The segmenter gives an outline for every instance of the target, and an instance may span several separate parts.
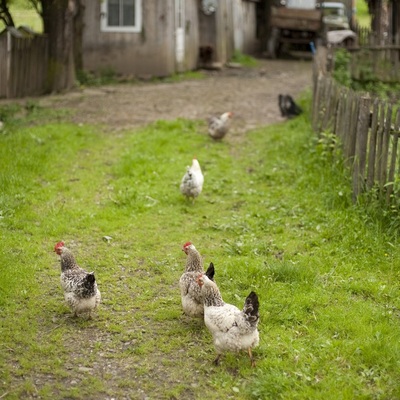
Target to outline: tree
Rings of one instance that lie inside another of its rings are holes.
[[[10,13],[7,0],[1,0],[0,3],[0,19],[8,28],[9,26],[13,27],[15,26],[11,13]]]
[[[71,89],[75,84],[76,77],[75,72],[73,42],[74,44],[74,16],[76,12],[76,4],[75,0],[41,0],[41,15],[43,19],[44,33],[47,34],[49,41],[48,54],[49,58],[48,75],[48,90],[51,92]],[[37,4],[38,0],[32,0],[32,2]]]
[[[47,92],[57,92],[70,89],[75,85],[76,79],[74,59],[74,21],[77,14],[77,10],[80,5],[80,0],[26,0],[31,4],[41,17],[43,21],[44,32],[48,37],[48,61],[49,59],[47,81],[48,85]],[[15,26],[9,8],[10,0],[0,0],[0,19],[4,22],[6,26]],[[77,43],[79,45],[79,36]]]
[[[389,12],[389,2],[386,0],[369,0],[367,1],[369,13],[371,16],[371,29],[374,33],[379,42],[385,42],[387,35],[390,34],[390,20],[392,17]]]

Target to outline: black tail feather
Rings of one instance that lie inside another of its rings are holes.
[[[253,291],[246,297],[245,303],[243,311],[246,315],[250,323],[255,323],[258,321],[259,317],[259,302],[257,294]]]
[[[93,271],[92,273],[88,273],[85,277],[83,281],[83,297],[87,297],[93,295],[93,294],[95,290],[95,277]]]
[[[215,270],[214,266],[215,265],[211,262],[205,274],[206,274],[206,275],[210,280],[214,281]]]

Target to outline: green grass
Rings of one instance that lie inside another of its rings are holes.
[[[249,55],[244,54],[237,50],[236,49],[231,60],[232,62],[240,64],[244,67],[255,67],[258,65],[258,61],[253,57]]]
[[[356,9],[356,19],[358,24],[362,27],[366,27],[370,28],[371,26],[371,16],[368,11],[368,6],[366,1],[364,0],[356,0],[356,5],[355,3]]]
[[[40,398],[96,399],[100,398],[221,399],[399,399],[400,359],[399,245],[396,236],[387,234],[380,222],[365,218],[364,212],[352,204],[347,172],[334,160],[324,141],[316,142],[306,116],[247,133],[238,141],[211,142],[202,122],[182,120],[157,122],[141,130],[112,134],[98,127],[78,126],[63,122],[63,115],[32,106],[23,111],[16,106],[1,110],[7,126],[0,136],[0,263],[1,267],[0,284],[0,396],[7,399]],[[246,355],[227,354],[219,367],[212,366],[214,351],[210,335],[201,322],[182,317],[178,284],[186,260],[181,245],[192,240],[207,262],[214,261],[217,281],[226,301],[241,306],[251,289],[259,293],[261,309],[260,346],[254,351],[258,368],[252,369]],[[64,239],[82,266],[95,271],[103,299],[98,315],[91,321],[70,318],[59,283],[59,261],[52,249],[58,240]],[[194,155],[200,160],[205,177],[204,191],[194,204],[186,201],[179,192],[180,179]]]

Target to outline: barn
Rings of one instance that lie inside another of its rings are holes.
[[[118,74],[126,76],[151,76],[160,77],[195,69],[206,64],[224,63],[231,58],[235,50],[250,54],[259,51],[261,45],[257,27],[257,11],[261,2],[253,0],[107,0],[99,1],[83,0],[84,11],[83,48],[83,69],[97,73],[108,68]]]

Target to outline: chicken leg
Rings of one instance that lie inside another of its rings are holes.
[[[248,354],[250,358],[251,363],[251,367],[256,367],[256,364],[253,356],[252,353],[251,347],[249,347],[248,350]]]
[[[220,362],[221,354],[218,354],[215,360],[213,361],[214,365],[218,366]]]

